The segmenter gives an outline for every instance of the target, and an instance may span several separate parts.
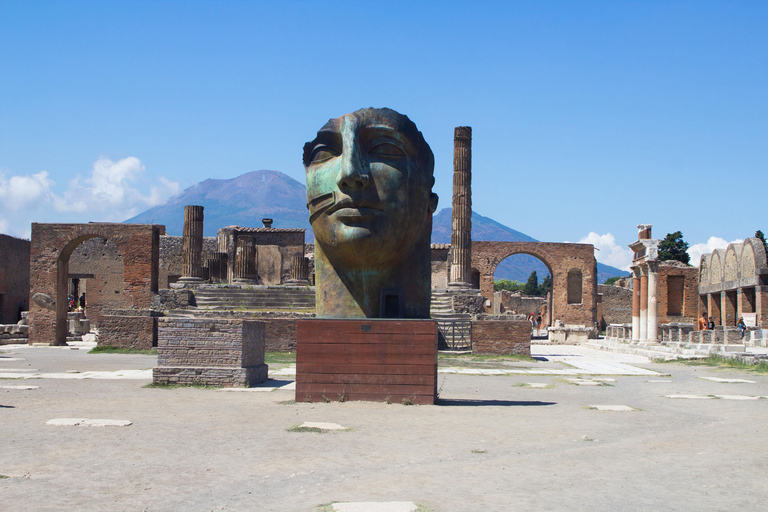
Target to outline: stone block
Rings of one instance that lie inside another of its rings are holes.
[[[524,320],[482,320],[472,321],[472,353],[478,355],[506,355],[517,354],[530,356],[531,332],[530,322]]]

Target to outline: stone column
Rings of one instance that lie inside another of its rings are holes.
[[[236,243],[236,248],[234,272],[234,281],[240,283],[257,283],[256,260],[257,256],[253,240],[248,237],[238,237]]]
[[[291,258],[291,265],[289,279],[285,284],[292,285],[308,285],[309,283],[308,276],[309,278],[309,267],[308,258],[307,258],[300,254],[294,254]]]
[[[633,274],[632,281],[632,341],[637,343],[640,339],[640,300],[641,290],[640,269],[636,265],[630,268]]]
[[[178,281],[184,283],[200,283],[203,281],[202,276],[202,254],[203,238],[204,206],[187,205],[184,209],[184,220],[182,244],[182,276]]]
[[[648,262],[648,289],[647,338],[649,342],[658,342],[658,317],[657,310],[658,300],[657,296],[658,268],[658,261]]]
[[[647,325],[648,316],[647,312],[648,304],[648,269],[646,265],[641,265],[640,288],[640,341],[643,342],[647,340],[648,332]]]
[[[467,288],[471,287],[471,143],[472,127],[456,127],[454,134],[454,165],[452,211],[451,259],[449,287],[456,287]]]
[[[228,256],[226,252],[216,252],[211,254],[207,260],[207,265],[209,270],[210,278],[215,282],[227,281],[227,266]]]

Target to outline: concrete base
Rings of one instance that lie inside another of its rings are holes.
[[[434,320],[399,320],[365,319],[356,320],[304,319],[297,322],[296,402],[309,402],[358,400],[401,403],[434,404],[437,397],[437,326]]]

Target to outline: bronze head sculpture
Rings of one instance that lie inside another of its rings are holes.
[[[405,116],[390,109],[366,108],[328,121],[318,132],[314,140],[305,144],[303,160],[306,171],[308,208],[315,237],[315,268],[318,317],[345,318],[429,318],[431,265],[430,246],[432,215],[436,209],[438,198],[432,191],[434,163],[432,151],[412,121]]]

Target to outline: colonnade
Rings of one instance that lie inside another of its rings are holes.
[[[643,262],[631,267],[633,279],[632,342],[657,342],[658,338],[658,261],[653,260]]]

